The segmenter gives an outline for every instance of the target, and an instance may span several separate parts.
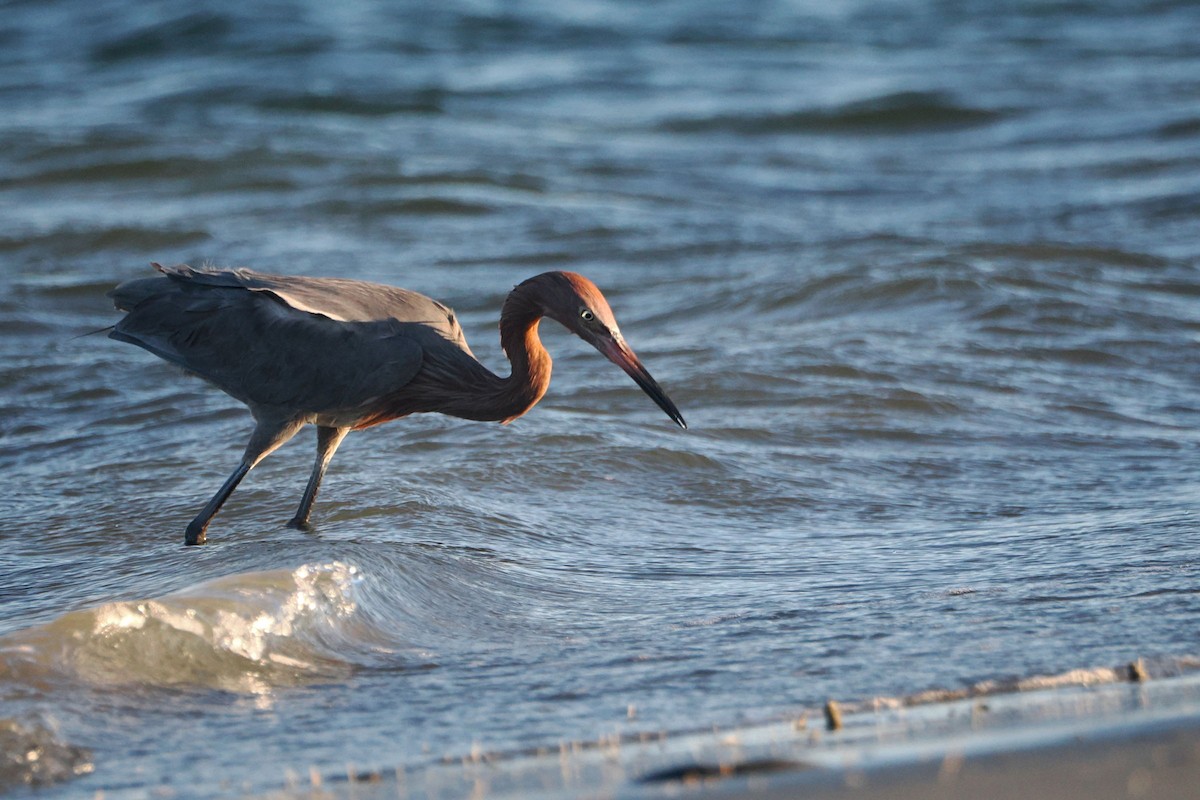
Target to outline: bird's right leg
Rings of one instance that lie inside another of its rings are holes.
[[[339,445],[350,429],[321,426],[318,429],[318,447],[316,461],[296,514],[288,523],[288,527],[307,531],[309,517],[322,480],[328,465]]]
[[[267,420],[259,419],[240,463],[233,473],[188,526],[186,530],[185,541],[186,545],[197,545],[205,543],[207,526],[248,472],[264,458],[295,435],[303,425],[303,421],[294,419],[280,420]]]

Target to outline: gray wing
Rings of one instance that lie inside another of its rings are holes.
[[[425,325],[438,330],[447,339],[469,353],[469,348],[453,310],[438,301],[416,292],[393,286],[349,279],[273,275],[245,269],[197,269],[184,264],[167,267],[154,263],[154,267],[172,279],[202,286],[236,288],[268,293],[291,308],[327,317],[335,321],[362,322],[388,319]]]
[[[168,277],[130,280],[110,292],[118,308],[128,311],[109,336],[138,345],[206,379],[243,402],[317,413],[344,412],[369,406],[373,400],[404,387],[421,369],[425,347],[465,346],[460,327],[447,307],[414,292],[356,281],[260,275],[246,270],[231,271],[199,270],[184,266],[160,269]]]

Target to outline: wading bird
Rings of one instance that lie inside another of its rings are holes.
[[[506,379],[491,372],[474,357],[452,310],[429,297],[396,287],[353,280],[269,275],[243,269],[225,270],[153,264],[164,276],[125,281],[109,293],[117,308],[128,313],[109,332],[110,338],[132,343],[208,381],[249,407],[256,424],[239,466],[187,527],[186,544],[204,544],[208,523],[251,469],[310,422],[318,427],[317,459],[290,527],[307,529],[312,506],[329,462],[346,433],[416,413],[436,412],[471,420],[509,422],[528,412],[548,390],[552,360],[537,337],[541,317],[555,319],[619,366],[682,428],[687,427],[679,411],[625,342],[605,298],[590,280],[571,272],[546,272],[517,285],[505,300],[500,317],[500,341],[513,369]]]

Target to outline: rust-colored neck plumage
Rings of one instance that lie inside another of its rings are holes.
[[[550,381],[552,362],[538,335],[538,325],[548,309],[565,303],[564,296],[575,297],[567,273],[547,273],[521,283],[507,297],[500,315],[501,344],[511,364],[511,374],[506,378],[495,375],[469,353],[453,345],[426,351],[421,369],[411,382],[382,402],[377,412],[364,417],[356,427],[366,427],[413,413],[434,411],[470,420],[509,422],[525,414],[544,396]]]
[[[502,382],[495,400],[499,421],[506,423],[523,415],[543,397],[549,385],[553,361],[538,337],[538,327],[544,312],[537,296],[537,285],[528,282],[515,288],[509,295],[502,309],[500,319],[500,337],[502,347],[510,361],[512,369],[510,376]]]

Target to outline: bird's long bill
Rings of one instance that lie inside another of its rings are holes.
[[[634,352],[622,341],[613,340],[601,344],[597,347],[608,359],[622,368],[671,419],[683,429],[687,429],[687,424],[675,405],[642,364]]]

